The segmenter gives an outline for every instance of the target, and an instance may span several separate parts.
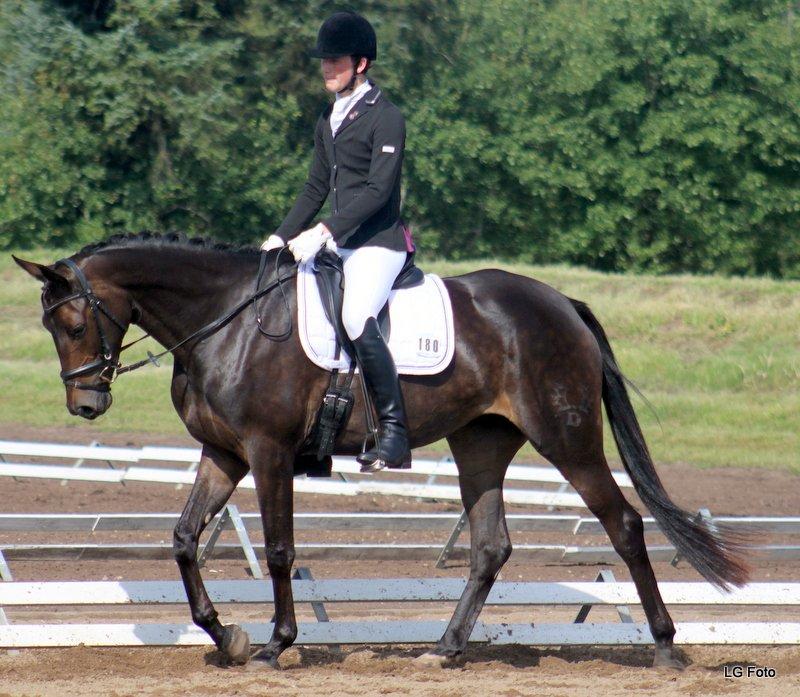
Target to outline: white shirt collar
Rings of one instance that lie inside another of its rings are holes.
[[[368,78],[357,87],[354,90],[350,95],[343,96],[338,93],[334,94],[336,100],[335,105],[338,106],[338,103],[344,100],[351,100],[351,103],[355,103],[364,94],[370,90],[373,86]]]

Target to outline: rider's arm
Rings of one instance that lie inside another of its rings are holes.
[[[307,228],[322,206],[329,192],[330,180],[330,170],[323,140],[323,129],[328,122],[321,116],[315,128],[315,145],[313,159],[310,169],[308,178],[294,205],[275,233],[286,242]]]
[[[370,167],[365,188],[359,195],[335,213],[322,221],[325,226],[332,233],[334,240],[339,240],[341,236],[351,232],[388,202],[396,183],[402,163],[405,143],[405,121],[399,109],[394,108],[386,110],[376,122],[373,136]]]

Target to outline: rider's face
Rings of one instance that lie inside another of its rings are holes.
[[[321,69],[326,89],[332,93],[337,93],[346,88],[352,78],[353,64],[352,56],[343,56],[338,58],[325,58],[321,59]],[[360,68],[366,64],[366,59],[361,58],[357,67]]]

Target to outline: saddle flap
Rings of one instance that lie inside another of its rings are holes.
[[[354,355],[351,342],[342,322],[342,314],[344,287],[343,263],[341,258],[333,252],[324,247],[315,257],[314,271],[320,298],[325,315],[333,327],[340,347],[344,348],[350,356]]]

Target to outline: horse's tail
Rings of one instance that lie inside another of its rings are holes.
[[[708,581],[723,590],[730,591],[729,585],[742,586],[747,582],[750,571],[742,556],[752,535],[752,531],[714,523],[709,524],[679,507],[671,501],[656,471],[627,392],[625,385],[626,379],[620,370],[603,327],[585,303],[570,299],[574,308],[595,337],[601,350],[603,375],[602,395],[611,427],[623,464],[633,483],[635,490],[679,555],[684,558]]]

